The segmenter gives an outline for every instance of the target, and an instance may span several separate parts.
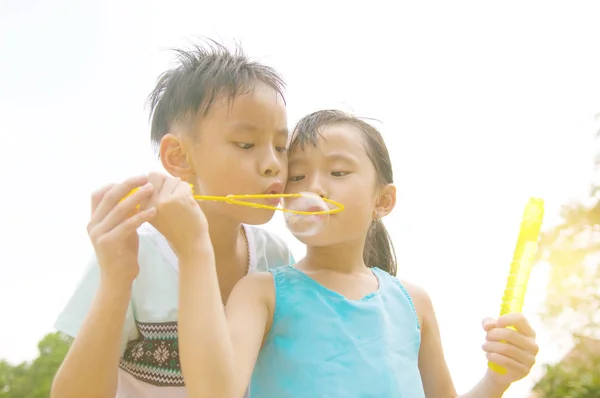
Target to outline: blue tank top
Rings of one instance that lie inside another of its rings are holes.
[[[416,312],[409,294],[397,279],[377,268],[372,269],[379,282],[379,289],[359,300],[349,300],[321,285],[304,273],[291,266],[268,270],[273,274],[275,285],[275,308],[272,326],[258,357],[249,387],[249,398],[425,398],[418,363],[418,356],[420,344],[420,328]]]

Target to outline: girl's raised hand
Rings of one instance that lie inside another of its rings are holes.
[[[506,374],[500,374],[489,369],[486,376],[496,385],[508,388],[512,382],[519,380],[528,375],[535,362],[539,348],[535,339],[537,335],[522,313],[513,313],[502,316],[495,320],[490,318],[484,319],[483,326],[486,333],[486,341],[482,346],[488,360],[506,369]],[[507,327],[513,326],[516,330]]]

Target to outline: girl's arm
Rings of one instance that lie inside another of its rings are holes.
[[[182,370],[189,398],[219,397],[228,398],[241,398],[246,390],[264,337],[270,325],[274,303],[274,285],[272,275],[265,273],[257,273],[245,277],[234,287],[224,311],[218,282],[212,245],[208,244],[193,251],[189,257],[180,258],[179,328],[180,356]]]
[[[419,353],[419,367],[426,397],[445,398],[455,398],[457,394],[443,353],[439,329],[437,321],[430,297],[425,290],[417,286],[403,281],[403,284],[409,293],[412,299],[417,312],[421,328],[421,343]]]
[[[404,283],[412,298],[419,317],[421,328],[421,345],[419,353],[419,367],[426,397],[445,398],[501,398],[512,382],[524,377],[529,371],[534,362],[537,349],[535,342],[535,334],[521,314],[511,314],[500,318],[492,325],[484,325],[487,335],[488,345],[486,349],[489,358],[492,352],[492,359],[508,369],[507,375],[503,376],[498,375],[489,370],[477,385],[467,393],[457,396],[443,353],[439,329],[432,303],[428,294],[422,289],[413,285]],[[520,332],[505,328],[510,325],[515,326]],[[505,340],[507,343],[498,343]]]

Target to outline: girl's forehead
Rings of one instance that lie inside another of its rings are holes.
[[[359,156],[365,153],[365,145],[363,133],[360,129],[351,125],[342,124],[338,125],[334,125],[321,128],[314,144],[310,143],[306,143],[302,149],[300,145],[296,145],[290,153],[290,159],[327,155],[333,152],[338,153],[346,153],[350,155]]]

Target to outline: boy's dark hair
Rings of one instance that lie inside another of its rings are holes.
[[[289,150],[293,150],[298,144],[302,150],[308,144],[315,145],[320,135],[320,128],[336,124],[346,124],[354,126],[363,132],[366,142],[366,151],[375,168],[380,184],[385,185],[393,183],[393,173],[389,153],[380,133],[376,128],[359,118],[338,110],[321,110],[303,117],[296,125],[291,135]],[[378,219],[373,221],[364,246],[363,257],[365,264],[369,267],[377,267],[395,276],[397,271],[397,264],[395,252],[391,239],[382,221]]]
[[[150,94],[147,101],[150,108],[151,130],[151,139],[153,144],[159,145],[163,136],[168,133],[174,122],[183,121],[198,115],[206,115],[215,101],[223,97],[233,101],[236,96],[251,92],[255,84],[261,82],[272,88],[284,98],[285,83],[282,77],[272,68],[257,62],[251,61],[244,53],[240,46],[236,44],[235,49],[231,51],[215,41],[208,39],[203,45],[199,44],[192,46],[191,50],[173,49],[177,56],[177,63],[175,67],[165,72],[159,76],[156,86]]]

